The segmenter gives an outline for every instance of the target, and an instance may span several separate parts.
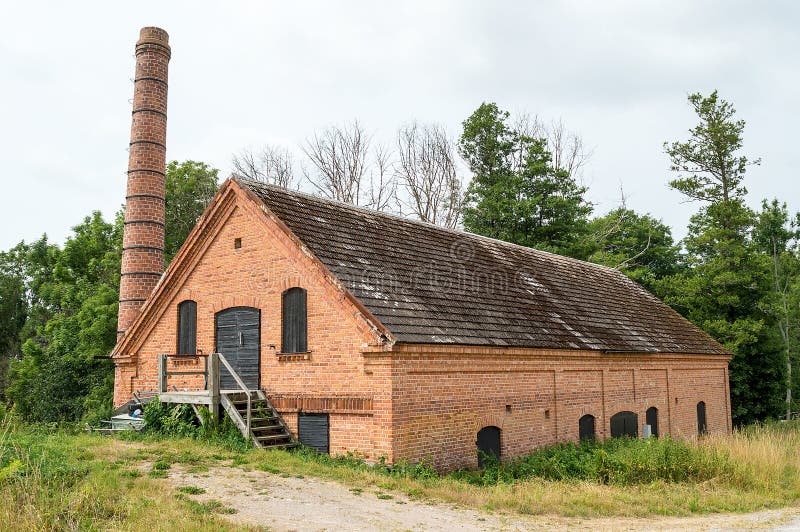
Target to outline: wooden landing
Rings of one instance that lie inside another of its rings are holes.
[[[212,405],[212,399],[211,392],[206,390],[199,390],[197,391],[179,391],[158,393],[157,395],[159,402],[163,403],[182,404],[197,404]]]

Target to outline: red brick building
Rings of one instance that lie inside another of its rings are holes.
[[[458,231],[454,231],[253,182],[228,179],[162,277],[147,267],[149,254],[138,260],[133,254],[160,247],[141,240],[140,230],[163,229],[163,209],[150,219],[126,217],[126,246],[122,277],[156,279],[148,297],[121,305],[120,338],[115,350],[115,405],[127,402],[134,392],[156,391],[159,386],[159,355],[222,352],[249,387],[261,389],[294,436],[334,455],[353,451],[369,459],[429,461],[442,469],[478,465],[476,446],[505,458],[524,454],[542,445],[582,438],[642,433],[644,423],[660,436],[693,437],[702,432],[727,432],[731,429],[728,381],[728,351],[624,275],[612,269]],[[143,166],[132,151],[128,201],[163,195],[163,167]],[[168,58],[166,36],[145,27],[142,39],[157,36],[156,59]],[[178,376],[169,383],[179,389],[199,386],[196,376]],[[173,369],[190,370],[203,362],[191,357],[171,362]],[[143,80],[162,86],[165,136],[166,69],[162,81]],[[156,193],[138,191],[144,174]],[[142,140],[135,121],[132,141]],[[145,52],[137,56],[139,63],[150,60]]]

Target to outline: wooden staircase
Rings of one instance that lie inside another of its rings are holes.
[[[212,353],[208,355],[192,355],[188,357],[205,357],[202,371],[168,371],[168,362],[169,358],[188,358],[187,355],[160,355],[159,360],[159,383],[158,400],[163,403],[192,404],[195,408],[199,405],[207,405],[212,412],[217,413],[223,410],[247,439],[251,439],[257,448],[287,448],[296,446],[297,442],[279,414],[269,402],[265,393],[259,389],[250,389],[222,354]],[[167,383],[169,375],[204,375],[204,390],[179,390],[169,391]],[[220,390],[220,364],[224,365],[237,384],[238,390]]]
[[[263,391],[256,390],[249,393],[243,392],[221,393],[220,398],[222,407],[235,424],[246,437],[251,438],[257,448],[287,448],[296,446],[297,444],[281,417],[268,401]]]

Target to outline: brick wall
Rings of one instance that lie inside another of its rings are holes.
[[[477,466],[476,435],[482,427],[494,425],[501,429],[502,457],[523,455],[542,445],[578,439],[578,419],[586,413],[595,416],[597,438],[610,437],[610,417],[621,410],[637,413],[640,427],[645,421],[645,411],[652,406],[658,408],[659,433],[680,437],[697,436],[696,404],[700,401],[706,402],[708,432],[726,432],[731,429],[727,382],[727,357],[655,354],[632,356],[613,355],[594,352],[482,348],[472,347],[396,346],[399,352],[368,354],[370,360],[391,359],[394,368],[393,401],[395,438],[394,454],[414,461],[427,460],[443,469]]]

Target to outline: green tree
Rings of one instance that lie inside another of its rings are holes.
[[[166,192],[166,213],[165,258],[167,262],[171,261],[197,222],[218,189],[218,170],[210,167],[205,163],[189,160],[184,162],[172,161],[167,165],[165,182]]]
[[[83,419],[90,422],[109,415],[112,407],[113,365],[107,357],[116,342],[118,299],[123,223],[122,211],[117,214],[113,223],[105,222],[98,211],[74,228],[63,248],[50,243],[46,236],[31,244],[21,244],[9,252],[0,255],[0,313],[8,312],[14,319],[12,327],[4,321],[0,335],[10,336],[18,347],[11,360],[6,395],[13,402],[15,410],[26,419],[50,421]],[[166,180],[167,219],[166,230],[167,255],[170,259],[178,250],[217,189],[217,171],[202,163],[191,161],[180,163],[172,161],[168,166]],[[22,282],[23,303],[17,300]]]
[[[730,383],[733,419],[738,423],[776,416],[780,411],[780,393],[784,379],[782,359],[772,316],[764,310],[763,303],[770,293],[768,259],[751,244],[750,235],[756,216],[744,203],[746,192],[743,181],[749,163],[747,157],[740,154],[744,121],[736,120],[734,106],[719,98],[716,91],[707,97],[697,94],[689,95],[689,102],[698,116],[699,124],[691,130],[688,141],[663,144],[672,167],[680,176],[669,185],[691,199],[703,202],[699,212],[692,217],[685,243],[688,269],[658,283],[658,288],[668,302],[733,352],[730,368]]]
[[[586,189],[578,184],[568,172],[553,167],[546,139],[535,138],[509,126],[510,113],[500,110],[495,103],[483,103],[463,124],[463,131],[459,141],[459,151],[474,174],[467,191],[464,212],[464,227],[471,232],[527,246],[585,259],[589,251],[585,244],[588,219],[592,206],[583,199]]]
[[[593,219],[589,225],[589,231],[595,244],[595,248],[589,257],[589,261],[618,269],[651,291],[655,290],[655,281],[676,273],[681,269],[680,247],[675,244],[669,227],[649,215],[641,215],[622,206],[603,216]]]
[[[20,334],[27,319],[28,307],[25,291],[24,272],[24,262],[23,257],[27,251],[23,243],[6,252],[0,252],[0,401],[5,401],[5,390],[7,386],[7,373],[10,361],[19,358],[21,354]]]
[[[784,352],[786,377],[785,391],[786,419],[790,419],[793,408],[793,390],[797,385],[793,369],[797,360],[798,334],[798,324],[800,320],[800,261],[798,257],[798,240],[800,240],[800,212],[791,219],[786,204],[775,199],[771,202],[764,200],[753,233],[753,241],[760,251],[770,258],[771,264],[772,296],[763,305],[775,318]]]
[[[29,321],[23,329],[22,359],[12,361],[9,373],[8,397],[13,401],[16,409],[24,418],[51,421],[67,419],[78,420],[90,411],[100,415],[110,413],[113,376],[111,362],[105,358],[116,342],[116,323],[122,229],[121,217],[113,224],[106,223],[98,211],[74,228],[62,249],[48,243],[45,237],[30,246],[26,259],[26,276],[31,295],[31,308]],[[102,401],[87,408],[88,397],[104,397]]]

